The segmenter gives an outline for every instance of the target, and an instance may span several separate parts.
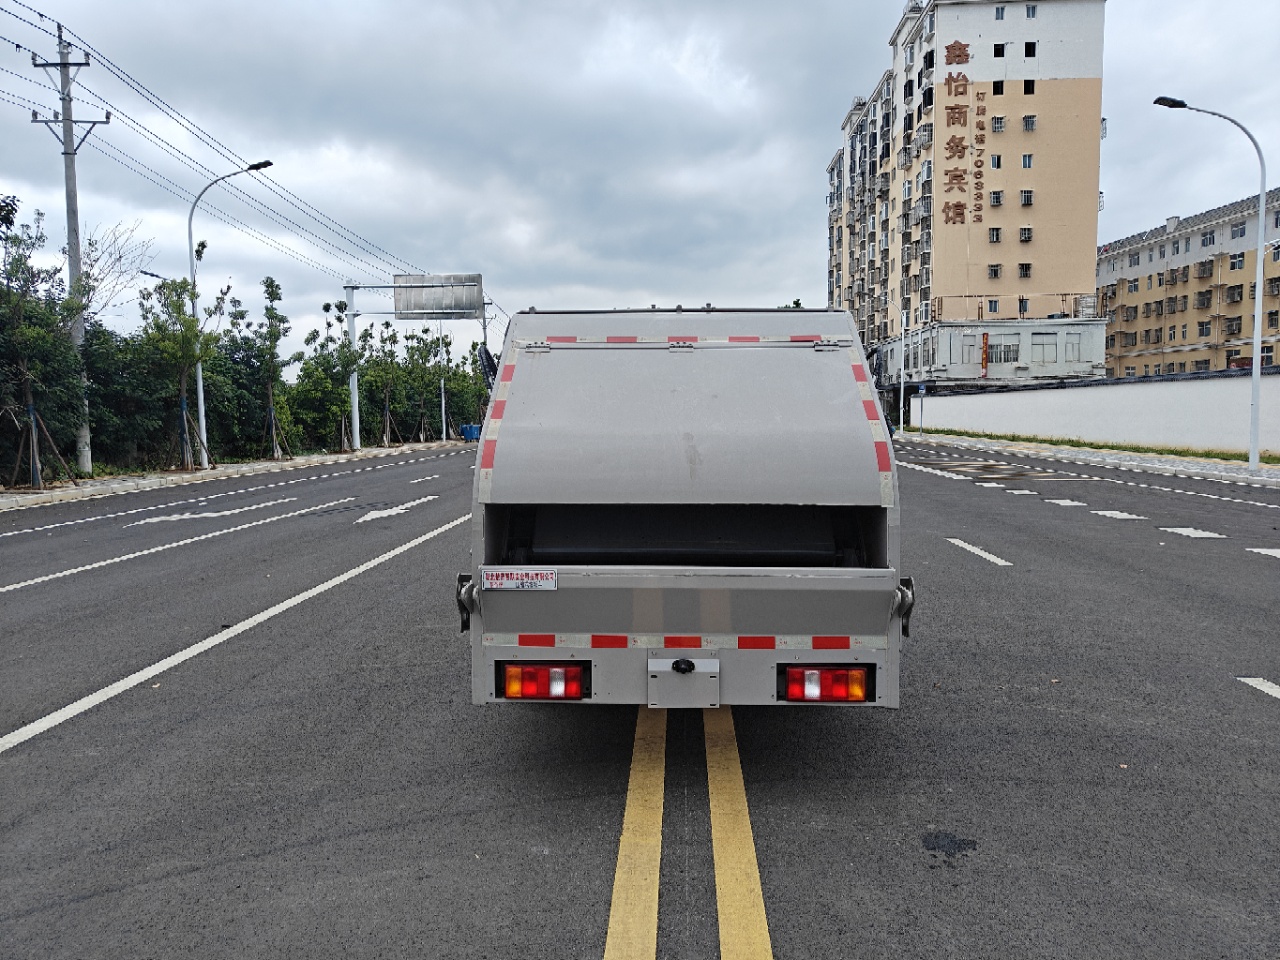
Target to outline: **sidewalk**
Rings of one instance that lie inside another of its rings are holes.
[[[256,474],[279,472],[358,460],[395,456],[440,448],[451,448],[472,446],[458,441],[437,441],[428,443],[413,443],[391,448],[367,448],[351,453],[307,455],[283,461],[265,461],[219,465],[206,471],[156,473],[78,481],[75,486],[65,481],[40,491],[22,491],[0,488],[0,512],[74,500],[103,497],[112,495]]]
[[[1250,473],[1247,462],[1215,459],[1146,454],[1100,448],[1083,448],[1045,443],[1002,441],[932,433],[920,434],[899,432],[896,439],[939,444],[978,451],[1035,456],[1065,462],[1112,467],[1130,471],[1171,476],[1214,480],[1280,489],[1280,465],[1262,463],[1257,475]]]

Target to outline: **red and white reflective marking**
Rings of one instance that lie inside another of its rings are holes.
[[[893,457],[888,435],[867,371],[857,350],[851,349],[849,353],[852,371],[856,381],[864,415],[869,423],[877,461],[877,467],[880,475],[881,505],[887,508],[894,505]]]
[[[536,633],[486,633],[483,637],[484,646],[506,647],[620,649],[730,649],[753,650],[853,650],[886,649],[886,637],[839,635],[738,635],[632,634]]]
[[[511,358],[503,357],[504,364],[493,390],[490,410],[486,421],[484,434],[480,442],[480,462],[477,470],[478,502],[489,503],[491,495],[492,474],[495,462],[498,439],[514,374],[515,361],[519,354],[519,350],[510,350]]]
[[[814,333],[796,334],[773,336],[740,335],[715,337],[688,335],[640,336],[620,335],[604,336],[548,335],[544,342],[548,344],[666,344],[683,343],[732,344],[751,343],[791,343],[850,342],[847,335],[830,336]],[[521,340],[512,345],[521,348],[540,341]]]

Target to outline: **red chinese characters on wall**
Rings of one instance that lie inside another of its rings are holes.
[[[976,92],[976,103],[971,102],[971,80],[963,71],[948,71],[942,87],[949,102],[943,104],[947,128],[954,131],[943,144],[945,162],[953,164],[943,169],[942,191],[944,195],[942,210],[944,224],[982,223],[986,197],[984,181],[986,167],[985,152],[986,112],[985,93]],[[969,44],[957,41],[945,45],[945,61],[947,65],[963,65],[970,62]]]

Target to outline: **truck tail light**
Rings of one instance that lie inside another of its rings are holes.
[[[589,669],[579,664],[551,664],[511,663],[498,663],[498,683],[499,695],[507,699],[540,700],[582,700],[589,692]]]
[[[799,702],[864,702],[871,698],[870,687],[871,672],[869,667],[787,666],[784,674],[781,693],[786,701]]]

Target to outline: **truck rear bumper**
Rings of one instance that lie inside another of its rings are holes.
[[[808,647],[799,646],[802,638],[733,638],[738,641],[774,641],[773,647],[753,648],[714,646],[715,637],[657,638],[689,644],[685,646],[654,645],[619,648],[576,646],[554,642],[554,635],[522,635],[523,646],[487,642],[473,646],[473,703],[509,703],[498,684],[499,664],[520,663],[589,664],[590,695],[575,703],[638,704],[666,707],[691,707],[723,704],[805,706],[778,697],[779,667],[812,665],[833,666],[868,666],[874,682],[868,701],[825,705],[896,708],[899,704],[898,660],[886,638],[807,637]],[[681,657],[698,662],[698,668],[682,675],[670,669],[673,662]]]

